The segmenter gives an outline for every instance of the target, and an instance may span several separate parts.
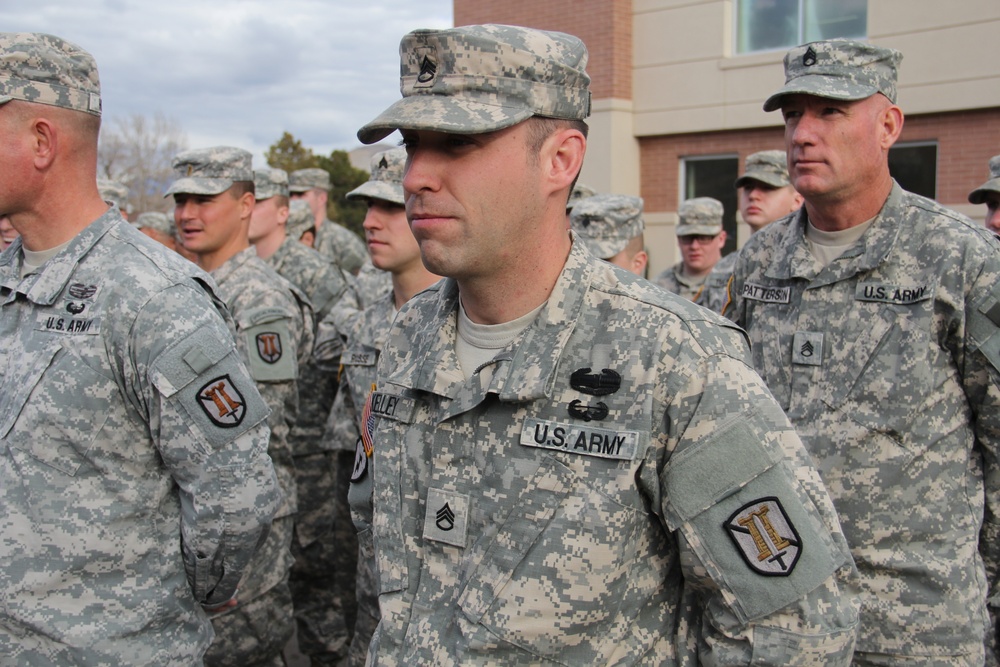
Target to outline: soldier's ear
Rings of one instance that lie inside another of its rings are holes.
[[[48,168],[55,159],[59,143],[59,132],[57,126],[46,118],[32,118],[30,125],[30,130],[32,134],[32,149],[34,166],[40,171]]]
[[[552,186],[554,191],[569,190],[581,170],[586,147],[586,138],[579,130],[569,127],[557,130],[546,141],[542,151],[542,166]]]
[[[896,142],[900,135],[904,122],[904,116],[902,111],[897,105],[889,105],[882,110],[880,119],[881,139],[881,144],[883,149],[887,150]]]

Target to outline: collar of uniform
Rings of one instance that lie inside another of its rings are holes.
[[[218,285],[221,284],[239,268],[253,257],[257,257],[255,247],[252,245],[231,257],[220,266],[210,273]]]
[[[27,289],[27,298],[38,305],[51,305],[63,291],[80,261],[102,237],[117,224],[126,224],[117,208],[112,206],[104,214],[89,225],[74,238],[66,249],[47,262],[34,277],[34,283]],[[30,276],[25,280],[31,280]]]
[[[551,393],[560,355],[575,327],[590,280],[593,259],[582,244],[574,239],[570,254],[544,308],[524,333],[512,353],[494,366],[489,389],[505,401],[526,401],[541,398]],[[459,300],[457,283],[451,279],[446,279],[426,292],[437,301],[434,316],[416,324],[417,330],[408,332],[408,359],[393,369],[388,379],[390,383],[422,391],[455,398],[466,383],[458,369],[454,348],[456,329],[455,321]]]
[[[835,282],[860,272],[872,270],[884,261],[894,245],[900,231],[899,219],[892,213],[899,209],[904,190],[893,180],[893,186],[881,209],[869,228],[854,247],[847,251],[841,257],[854,259],[848,262],[836,261],[817,274],[815,270],[815,261],[808,247],[805,237],[807,214],[805,206],[801,207],[786,226],[777,227],[777,223],[767,226],[761,233],[773,228],[771,232],[779,237],[773,240],[774,255],[764,274],[769,278],[783,280],[794,278],[803,278],[811,281],[818,278],[823,284]]]

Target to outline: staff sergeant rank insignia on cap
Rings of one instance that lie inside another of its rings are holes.
[[[256,335],[256,343],[259,355],[261,359],[270,364],[274,364],[280,360],[282,356],[282,347],[281,338],[279,334],[275,332],[263,332]]]
[[[232,428],[237,426],[242,422],[245,415],[245,399],[233,383],[228,375],[223,375],[208,382],[197,392],[197,398],[203,410],[213,423],[220,427],[227,428]]]
[[[759,499],[745,505],[731,515],[724,525],[743,559],[752,570],[764,576],[787,576],[791,574],[801,554],[802,548],[801,541],[797,532],[791,523],[780,502],[775,496]]]
[[[817,60],[817,55],[815,51],[812,47],[809,47],[803,56],[803,61],[802,59],[803,66],[811,66],[816,64]]]
[[[437,67],[436,63],[425,53],[421,62],[420,71],[417,77],[417,82],[420,84],[430,84],[436,75]],[[429,51],[429,49],[424,50]]]

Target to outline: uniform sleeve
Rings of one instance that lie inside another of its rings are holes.
[[[322,368],[335,369],[339,364],[340,358],[344,348],[344,342],[349,334],[354,323],[362,313],[357,293],[352,279],[351,286],[346,289],[335,304],[317,326],[316,341],[313,354],[315,360]]]
[[[691,363],[682,383],[666,393],[666,450],[672,452],[660,474],[662,512],[667,526],[677,538],[685,583],[686,608],[680,611],[689,621],[688,645],[697,647],[699,661],[712,664],[849,665],[857,626],[856,573],[830,498],[793,429],[747,361],[716,353]]]
[[[985,509],[979,549],[985,565],[988,587],[987,603],[992,627],[986,647],[988,655],[996,651],[998,626],[997,618],[1000,613],[1000,369],[1000,273],[995,262],[991,261],[979,277],[968,301],[966,313],[967,323],[963,355],[961,350],[954,350],[965,361],[961,365],[963,385],[969,404],[975,415],[974,425],[976,446],[982,458],[985,495]]]
[[[132,330],[137,391],[148,410],[151,435],[179,490],[181,509],[180,537],[187,576],[196,601],[209,607],[221,604],[234,597],[241,577],[257,547],[263,542],[281,497],[268,451],[268,411],[235,348],[224,310],[208,294],[192,286],[179,286],[160,294],[144,308]]]

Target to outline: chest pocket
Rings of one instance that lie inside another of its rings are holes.
[[[639,526],[649,520],[632,508],[625,507],[593,488],[554,456],[546,455],[528,485],[532,492],[522,495],[503,523],[457,603],[469,621],[480,624],[494,634],[562,664],[577,662],[567,651],[566,643],[556,638],[568,635],[579,639],[578,652],[598,663],[607,662],[621,637],[621,628],[614,626],[630,585]]]
[[[86,364],[68,345],[76,342],[57,341],[35,356],[30,364],[9,371],[0,401],[0,434],[11,448],[67,475],[74,476],[88,459],[88,453],[107,420],[118,393],[116,381],[99,373]]]
[[[929,390],[941,383],[936,376],[944,366],[935,356],[948,354],[931,340],[932,301],[907,305],[858,303],[857,316],[853,330],[844,332],[843,338],[832,340],[825,351],[822,399],[831,409],[844,411],[845,416],[869,429],[883,434],[900,442],[900,434],[907,430],[917,411],[924,407]]]

